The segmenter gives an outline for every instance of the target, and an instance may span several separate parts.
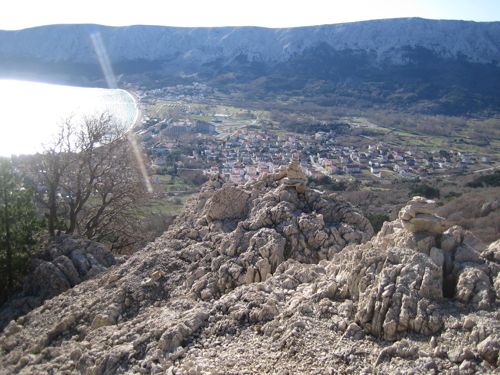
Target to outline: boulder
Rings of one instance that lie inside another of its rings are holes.
[[[487,216],[492,212],[499,209],[500,207],[500,200],[494,200],[496,201],[485,202],[481,207],[480,212],[480,216],[482,217]]]
[[[351,297],[358,302],[358,310],[356,314],[356,321],[369,332],[387,340],[394,340],[409,331],[427,334],[438,332],[442,327],[442,318],[437,304],[442,298],[442,268],[437,265],[426,255],[412,249],[398,248],[389,248],[385,251],[380,251],[376,248],[360,248],[346,253],[342,252],[334,259],[330,271],[337,282],[339,292],[344,290],[343,284],[348,293],[342,297]]]
[[[37,295],[43,298],[50,298],[63,292],[71,287],[70,281],[66,277],[64,273],[54,263],[46,261],[41,261],[34,271],[29,282],[26,283],[31,286],[26,289],[33,295]]]
[[[399,213],[399,217],[404,227],[409,231],[413,233],[426,232],[434,234],[442,234],[447,228],[445,220],[434,213],[436,206],[435,201],[429,200],[422,197],[416,196],[404,207],[403,207]]]
[[[237,187],[229,185],[225,185],[213,195],[206,206],[206,217],[210,220],[219,220],[240,218],[244,216],[249,194],[241,189]]]
[[[66,255],[61,255],[56,258],[53,262],[61,271],[64,275],[72,287],[81,282],[80,276],[73,263]]]
[[[3,305],[0,311],[0,329],[13,319],[40,305],[43,301],[58,295],[80,283],[101,273],[116,263],[114,256],[104,245],[85,239],[67,235],[60,235],[49,242],[46,249],[36,258],[32,259],[32,271],[25,278],[22,292],[14,297]]]
[[[491,364],[495,366],[498,364],[499,353],[500,347],[500,334],[495,334],[490,336],[485,339],[479,343],[477,347],[479,356]]]
[[[466,266],[458,272],[458,279],[456,289],[456,299],[464,303],[469,304],[478,309],[487,309],[491,306],[492,300],[492,295],[493,291],[489,276],[483,269],[469,265]]]

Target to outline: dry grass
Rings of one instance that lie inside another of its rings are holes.
[[[453,224],[460,225],[466,229],[470,230],[484,242],[488,244],[500,238],[500,209],[493,211],[487,215],[481,217],[481,208],[484,203],[494,201],[500,199],[500,188],[490,188],[486,189],[479,189],[466,193],[459,197],[451,200],[438,209],[438,214],[444,217]]]

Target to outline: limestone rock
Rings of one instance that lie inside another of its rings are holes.
[[[465,245],[459,245],[455,250],[454,255],[455,253],[454,261],[458,263],[469,262],[477,262],[480,260],[479,256],[480,256],[478,252],[473,248],[469,246]]]
[[[484,359],[493,365],[497,365],[498,360],[499,356],[500,344],[500,336],[497,334],[488,337],[479,343],[477,347],[479,355]]]
[[[347,203],[334,196],[326,196],[311,189],[305,189],[303,194],[275,179],[265,176],[260,180],[236,187],[220,182],[220,187],[209,191],[212,181],[202,192],[201,196],[186,211],[189,217],[202,217],[195,221],[191,221],[190,229],[207,235],[199,239],[194,239],[189,252],[203,252],[207,248],[217,248],[218,255],[205,258],[187,282],[192,292],[206,300],[219,296],[241,285],[256,282],[261,282],[272,276],[279,264],[288,259],[295,259],[305,263],[316,263],[323,259],[329,259],[349,243],[359,243],[367,241],[374,233],[369,221]],[[171,239],[182,240],[187,238],[186,221],[183,216],[173,227],[168,235]],[[226,211],[226,205],[235,200],[234,196],[246,198],[240,200],[241,206],[233,211]],[[214,214],[214,207],[227,213]]]
[[[94,277],[116,263],[113,254],[102,245],[88,240],[61,234],[49,243],[46,250],[39,257],[32,260],[32,272],[25,278],[22,293],[15,296],[3,306],[0,312],[0,328],[4,326],[12,319],[38,306],[45,300],[53,297],[75,286],[84,280]]]
[[[51,262],[45,261],[42,260],[33,272],[32,278],[28,283],[31,285],[26,289],[34,295],[38,295],[45,299],[46,298],[50,298],[63,292],[71,287],[70,281],[66,277],[64,273],[55,265]]]
[[[228,185],[225,185],[213,195],[206,206],[206,216],[211,220],[219,220],[240,218],[244,215],[247,202],[249,197],[246,192],[237,187]]]
[[[439,267],[443,267],[445,259],[443,252],[444,251],[438,248],[434,247],[433,247],[430,252],[430,256],[434,263]]]
[[[434,214],[436,206],[434,201],[417,196],[409,202],[407,206],[403,207],[399,213],[399,217],[404,227],[408,230],[414,233],[425,232],[436,234],[441,234],[446,230],[447,226],[444,219]]]
[[[73,263],[68,257],[64,255],[59,255],[53,262],[61,271],[72,287],[81,282],[80,276]]]
[[[356,319],[360,325],[373,334],[388,340],[396,340],[403,332],[411,331],[429,334],[439,331],[442,327],[442,318],[438,308],[438,303],[442,297],[442,268],[436,265],[429,257],[414,250],[389,248],[384,253],[375,248],[360,248],[351,250],[348,254],[344,252],[340,253],[338,258],[332,261],[339,266],[332,266],[332,272],[341,283],[338,289],[343,290],[342,283],[346,283],[347,296],[359,301]]]
[[[44,302],[43,306],[15,319],[0,335],[0,374],[23,373],[85,373],[90,374],[121,373],[283,373],[376,373],[498,372],[498,303],[499,241],[485,249],[466,231],[456,226],[442,233],[409,230],[400,219],[385,224],[375,238],[369,222],[357,210],[335,195],[325,194],[307,187],[301,192],[282,183],[271,174],[239,186],[228,185],[220,176],[212,177],[164,235],[120,264],[91,279],[78,272],[106,266],[99,252],[79,252],[68,243],[52,249],[53,267],[69,282],[78,276],[83,282]],[[247,201],[228,215],[221,213],[228,204],[224,199],[240,195]],[[420,209],[406,209],[411,222]],[[79,268],[71,259],[72,252]]]
[[[500,239],[496,241],[491,243],[486,250],[483,255],[484,258],[488,260],[496,263],[500,263]]]
[[[495,294],[496,299],[500,301],[500,240],[497,240],[489,245],[482,255],[483,259],[487,260],[489,266]]]
[[[492,296],[492,286],[488,275],[480,268],[469,266],[467,266],[461,270],[459,274],[456,289],[456,296],[459,301],[470,304],[480,309],[486,309],[491,306]]]
[[[444,232],[441,238],[441,248],[445,251],[450,252],[454,250],[458,245],[462,243],[464,235],[464,231],[458,226],[452,226]]]
[[[297,154],[293,154],[292,159],[286,170],[286,177],[281,181],[287,186],[295,187],[298,193],[305,193],[305,188],[307,184],[307,178],[302,170],[301,166],[300,168],[299,158]]]
[[[483,217],[488,215],[492,212],[499,209],[500,207],[500,199],[495,201],[485,202],[481,207],[480,212],[480,216]]]

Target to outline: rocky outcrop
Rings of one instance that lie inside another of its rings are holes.
[[[268,174],[255,182],[235,187],[218,177],[209,181],[168,232],[123,263],[47,301],[39,308],[11,322],[0,336],[0,373],[87,373],[91,374],[132,373],[156,374],[247,373],[436,373],[492,373],[498,370],[499,331],[498,294],[499,247],[497,241],[485,249],[470,233],[456,226],[443,231],[411,231],[400,219],[386,223],[374,238],[368,221],[346,202],[306,187],[303,193]],[[248,197],[229,215],[212,215],[227,205],[225,197]],[[410,212],[416,204],[413,200],[403,211]]]
[[[205,208],[206,212],[205,216],[208,221],[231,219],[240,219],[245,213],[250,195],[238,187],[232,186],[226,186],[226,188],[218,191],[212,196],[210,201]]]
[[[481,207],[479,215],[482,217],[487,216],[492,212],[496,210],[500,209],[500,200],[494,200],[496,201],[485,202]]]
[[[114,256],[104,245],[91,241],[66,235],[60,235],[50,242],[46,250],[41,254],[33,259],[31,266],[32,270],[24,280],[23,290],[8,301],[0,310],[0,329],[4,327],[9,321],[27,312],[40,305],[44,300],[49,299],[102,272],[116,263]]]
[[[490,274],[490,278],[492,281],[495,294],[497,300],[500,300],[500,239],[489,245],[482,255],[483,258],[487,260],[489,267]]]
[[[400,212],[399,217],[405,229],[413,233],[426,232],[437,234],[441,234],[446,228],[445,220],[442,218],[434,214],[436,207],[435,202],[416,195]]]
[[[355,321],[371,333],[386,340],[394,340],[405,336],[409,331],[429,335],[442,331],[444,320],[443,304],[451,300],[461,302],[465,307],[476,311],[481,309],[488,310],[494,306],[493,290],[488,273],[490,269],[480,254],[479,241],[473,237],[471,233],[457,227],[450,228],[441,235],[433,231],[417,232],[409,231],[402,220],[384,224],[380,233],[372,241],[360,246],[346,248],[333,259],[330,274],[335,277],[337,287],[342,298],[351,298],[359,303]],[[414,208],[414,200],[401,210],[400,217]],[[426,214],[432,217],[432,211]],[[471,247],[472,242],[477,247]]]
[[[192,239],[188,243],[192,252],[205,253],[210,249],[214,250],[213,255],[204,257],[196,272],[186,278],[191,291],[204,300],[216,298],[240,285],[263,281],[272,276],[279,264],[288,259],[295,259],[304,263],[316,263],[324,259],[330,259],[345,246],[351,243],[357,244],[368,240],[374,234],[369,221],[347,203],[334,196],[326,196],[312,189],[306,189],[305,181],[298,178],[296,161],[292,161],[291,166],[282,174],[268,175],[259,181],[236,187],[217,178],[210,182],[201,194],[201,198],[188,207],[184,215],[173,227],[167,236],[174,240]],[[186,226],[185,217],[199,218]],[[213,193],[209,193],[212,189],[216,189]]]

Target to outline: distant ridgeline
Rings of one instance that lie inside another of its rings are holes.
[[[500,112],[500,22],[478,23],[474,22],[431,20],[409,18],[370,21],[320,26],[280,29],[251,27],[185,28],[148,26],[110,27],[95,25],[54,25],[16,31],[0,31],[0,78],[23,78],[84,85],[101,86],[105,84],[90,38],[93,33],[100,33],[116,75],[124,82],[141,83],[149,88],[196,81],[205,82],[227,92],[240,91],[255,97],[278,94],[304,96],[322,105],[389,106],[421,112],[451,114]]]

